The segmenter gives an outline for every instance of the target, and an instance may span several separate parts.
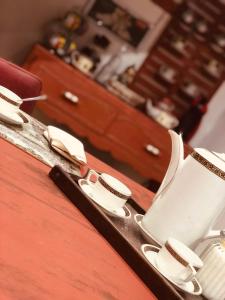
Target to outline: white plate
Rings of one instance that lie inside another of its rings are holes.
[[[159,246],[161,246],[163,245],[152,236],[150,234],[146,229],[142,226],[141,221],[143,217],[143,215],[139,214],[135,214],[134,217],[134,219],[139,228],[140,231],[145,239],[150,243],[152,243],[152,241],[156,242]]]
[[[159,272],[169,281],[174,285],[180,290],[188,293],[194,295],[200,295],[202,292],[202,288],[196,278],[191,281],[180,284],[174,281],[162,273],[159,269],[156,261],[157,255],[160,249],[160,248],[157,247],[152,245],[147,244],[143,244],[141,247],[142,252],[150,264]]]
[[[117,209],[113,211],[108,210],[107,208],[103,206],[102,202],[100,200],[98,195],[94,194],[93,188],[88,183],[85,179],[81,179],[77,181],[82,190],[86,195],[103,209],[109,215],[113,217],[125,219],[129,219],[131,217],[131,213],[129,209],[128,209],[126,205],[121,208]]]

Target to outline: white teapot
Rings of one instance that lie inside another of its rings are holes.
[[[170,163],[168,169],[160,187],[154,198],[154,202],[142,219],[142,225],[153,238],[160,244],[164,244],[168,237],[173,237],[181,241],[190,247],[195,248],[198,243],[203,239],[221,236],[225,236],[225,230],[211,230],[213,224],[225,206],[225,160],[223,160],[222,155],[199,148],[196,149],[184,159],[184,155],[183,142],[181,136],[169,129],[172,141],[172,151]]]

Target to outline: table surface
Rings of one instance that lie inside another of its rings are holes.
[[[13,145],[0,138],[1,159],[0,164],[0,224],[1,228],[0,251],[0,300],[33,300],[58,299],[62,300],[103,299],[111,300],[122,299],[149,299],[157,299],[126,263],[80,212],[61,192],[48,177],[49,167]],[[132,190],[136,199],[145,208],[149,207],[153,194],[144,188],[90,155],[87,156],[90,166],[98,170],[106,172],[116,176],[125,182]]]

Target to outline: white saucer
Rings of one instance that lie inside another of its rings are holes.
[[[152,243],[152,240],[160,246],[162,246],[162,244],[152,236],[151,236],[149,232],[147,232],[147,230],[142,226],[141,221],[143,217],[143,215],[141,214],[135,214],[134,217],[134,219],[139,228],[140,231],[145,239],[150,243]]]
[[[9,124],[16,125],[21,125],[28,122],[28,120],[26,116],[24,115],[20,109],[14,106],[9,104],[5,104],[1,102],[0,103],[0,120]]]
[[[117,209],[113,211],[108,210],[105,206],[104,208],[102,204],[99,200],[99,196],[98,198],[96,194],[95,196],[93,189],[88,182],[84,179],[80,179],[79,181],[78,179],[78,183],[84,193],[97,204],[109,215],[113,217],[125,219],[129,219],[131,217],[131,213],[129,209],[128,209],[126,205],[121,208]]]
[[[15,111],[11,110],[0,110],[0,120],[9,124],[16,125],[22,125],[24,123],[24,119],[20,116],[20,114]]]
[[[180,290],[188,293],[194,295],[200,295],[202,292],[202,288],[196,278],[191,281],[180,284],[176,282],[175,282],[167,276],[162,273],[158,268],[156,261],[157,253],[159,252],[160,248],[157,247],[152,245],[147,244],[143,244],[141,247],[142,252],[150,264],[159,272],[169,281],[174,285]]]

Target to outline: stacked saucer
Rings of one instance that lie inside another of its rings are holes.
[[[21,125],[28,122],[28,119],[19,108],[19,107],[22,102],[21,98],[10,90],[2,86],[0,86],[0,120],[8,124],[15,125]]]

